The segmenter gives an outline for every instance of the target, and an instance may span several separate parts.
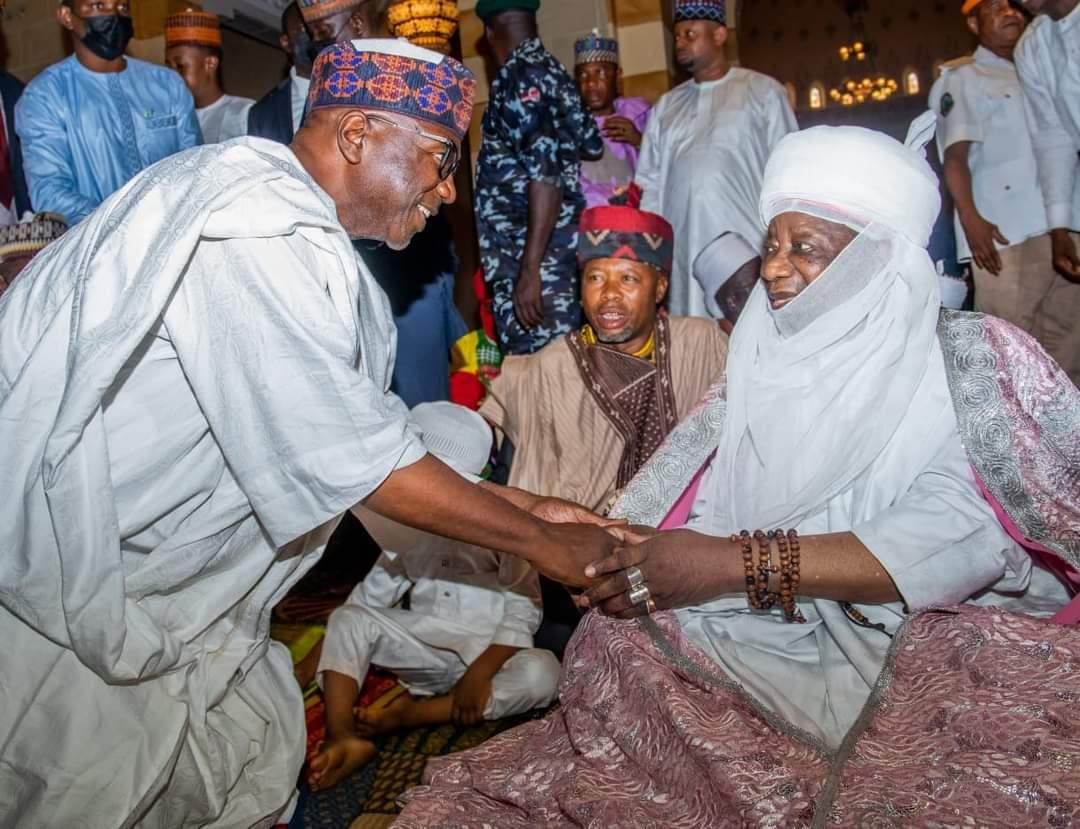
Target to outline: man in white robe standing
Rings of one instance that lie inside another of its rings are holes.
[[[527,558],[550,577],[581,584],[583,563],[611,544],[598,526],[546,522],[585,517],[568,505],[509,490],[502,497],[462,479],[425,453],[402,403],[388,392],[394,333],[387,300],[353,252],[349,237],[376,238],[401,248],[455,192],[452,177],[472,111],[474,77],[456,61],[400,41],[368,41],[329,48],[315,65],[307,120],[290,147],[255,138],[199,148],[165,159],[134,178],[32,263],[0,300],[0,488],[5,494],[0,510],[0,826],[266,827],[287,818],[304,751],[304,713],[288,654],[267,638],[270,610],[316,560],[342,512],[361,503],[399,522]]]
[[[730,65],[723,52],[727,34],[724,0],[675,0],[674,25],[676,61],[694,77],[662,96],[651,114],[634,180],[643,190],[641,209],[661,214],[675,227],[676,247],[669,292],[669,310],[674,315],[709,316],[705,294],[693,277],[692,264],[702,249],[722,232],[736,232],[759,250],[766,232],[756,211],[765,162],[779,139],[798,128],[785,91],[777,81],[763,74]]]

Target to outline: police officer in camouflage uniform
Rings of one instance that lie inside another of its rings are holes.
[[[497,334],[503,351],[512,354],[529,354],[581,325],[576,255],[578,221],[585,202],[579,183],[580,160],[600,158],[604,142],[595,122],[584,106],[575,82],[559,61],[546,50],[538,38],[535,15],[540,0],[480,0],[475,11],[485,24],[485,35],[499,70],[492,84],[483,122],[476,185],[476,212],[483,271],[492,293]]]

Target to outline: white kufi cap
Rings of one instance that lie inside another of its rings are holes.
[[[707,244],[694,260],[692,268],[694,276],[704,291],[707,308],[713,317],[719,319],[725,316],[723,310],[716,302],[716,292],[741,268],[749,262],[759,256],[759,252],[743,237],[735,232],[725,232]]]
[[[429,452],[463,476],[480,476],[490,459],[492,444],[492,429],[480,414],[469,408],[445,401],[420,403],[411,410],[412,421],[420,428],[422,441]]]

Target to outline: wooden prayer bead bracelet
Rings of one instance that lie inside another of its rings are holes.
[[[791,529],[786,532],[779,528],[768,532],[758,529],[751,534],[747,529],[730,536],[732,543],[740,545],[744,567],[745,585],[748,603],[754,610],[767,610],[779,604],[787,622],[803,623],[807,621],[795,603],[800,579],[800,548],[797,530]],[[769,581],[772,574],[779,574],[779,592],[770,590]],[[780,565],[772,564],[772,546],[775,541]],[[753,542],[758,544],[758,559],[755,566]]]

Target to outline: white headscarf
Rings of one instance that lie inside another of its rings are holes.
[[[859,234],[812,284],[783,308],[772,311],[763,282],[755,288],[734,332],[728,357],[728,413],[716,460],[712,524],[724,531],[760,527],[795,526],[843,493],[854,493],[843,521],[865,519],[859,502],[866,482],[884,454],[889,454],[889,474],[912,478],[927,460],[917,453],[885,453],[889,444],[918,442],[921,425],[941,422],[941,387],[944,375],[935,333],[939,302],[937,274],[924,248],[939,207],[938,183],[926,163],[903,145],[880,133],[853,127],[819,127],[788,135],[780,141],[766,166],[760,200],[761,219],[767,224],[782,212],[802,212],[852,227]]]

